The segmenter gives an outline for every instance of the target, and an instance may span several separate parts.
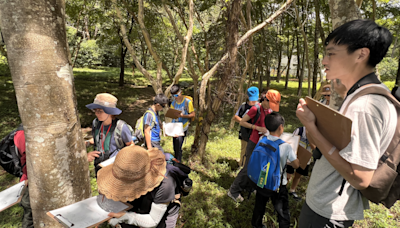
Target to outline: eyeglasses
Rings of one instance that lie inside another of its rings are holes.
[[[163,108],[165,108],[166,104],[158,104]]]
[[[93,109],[92,112],[94,112],[96,115],[97,113],[100,114],[104,113],[104,110],[102,109]]]
[[[330,97],[330,95],[324,95],[322,96],[329,97]]]
[[[179,95],[181,94],[181,92],[180,90],[178,93],[172,95],[176,98],[180,96]]]

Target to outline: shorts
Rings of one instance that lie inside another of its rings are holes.
[[[300,167],[296,169],[296,173],[298,173],[303,176],[308,176],[309,170],[309,165],[307,165],[305,169],[303,169]],[[289,174],[293,174],[295,169],[292,166],[288,165],[287,164],[286,172]]]

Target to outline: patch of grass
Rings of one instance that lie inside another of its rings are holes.
[[[190,130],[183,147],[183,163],[192,167],[193,171],[190,175],[194,182],[193,188],[190,194],[182,199],[183,202],[177,227],[230,227],[234,228],[245,227],[251,227],[251,219],[255,198],[253,193],[248,200],[240,204],[233,202],[227,195],[228,189],[239,171],[240,142],[238,138],[238,123],[232,130],[227,128],[234,111],[231,105],[224,104],[224,109],[217,113],[218,117],[212,126],[206,152],[207,165],[200,163],[190,155],[190,149],[194,139],[194,127]],[[130,86],[134,84],[138,86],[147,86],[148,82],[137,70],[134,76],[127,68],[125,76],[126,82],[123,88],[118,86],[119,68],[108,68],[88,69],[74,68],[76,94],[78,99],[78,108],[83,128],[90,126],[94,116],[84,105],[91,103],[97,93],[108,92],[117,96],[119,100],[118,105],[125,112],[138,112],[136,108],[132,111],[128,109],[129,105],[138,100],[148,100],[152,97],[144,93],[144,89]],[[10,76],[0,75],[0,85],[2,93],[0,95],[0,123],[0,138],[4,136],[19,124],[18,110],[14,90]],[[298,83],[290,80],[288,90],[284,90],[284,79],[281,83],[271,82],[271,88],[279,90],[282,95],[280,110],[286,121],[285,132],[292,132],[302,125],[294,115],[298,101],[297,90]],[[353,227],[400,227],[400,202],[388,210],[381,206],[371,204],[371,209],[365,212],[365,220],[357,221]],[[21,227],[23,208],[17,205],[0,213],[0,227]],[[304,199],[309,177],[303,177],[297,189],[298,194],[304,198],[300,203],[290,199],[291,223],[293,227],[297,227],[297,222]],[[264,221],[267,227],[278,227],[277,218],[271,203],[268,203]],[[8,174],[1,175],[3,171],[0,168],[0,191],[1,191],[17,183],[18,179]],[[173,154],[172,137],[162,137],[162,145],[165,151]],[[93,164],[89,166],[91,178],[91,186],[93,195],[98,195]],[[181,80],[190,86],[192,80],[185,74]],[[303,82],[303,98],[307,93],[307,82]],[[164,75],[163,85],[169,85],[169,79]],[[394,87],[394,82],[384,82],[390,88]],[[101,227],[109,227],[105,224]]]

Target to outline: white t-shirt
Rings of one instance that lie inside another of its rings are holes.
[[[282,174],[283,169],[285,166],[287,162],[287,161],[292,162],[297,159],[297,157],[292,148],[288,143],[284,143],[280,145],[279,144],[280,160],[280,171]],[[282,185],[286,185],[287,184],[287,180],[286,169],[285,172],[283,174]],[[277,141],[275,140],[281,139],[279,137],[268,135],[267,138],[272,141]]]
[[[352,120],[351,142],[342,150],[338,153],[349,163],[356,164],[369,169],[376,169],[380,158],[384,153],[393,137],[397,122],[397,115],[396,110],[393,104],[383,96],[369,94],[359,98],[350,105],[345,115]],[[342,184],[343,178],[327,160],[323,155],[315,164],[307,190],[306,202],[311,209],[318,214],[326,218],[337,220],[358,220],[363,219],[363,210],[369,208],[368,200],[362,196],[360,192],[354,188],[347,182],[346,183],[341,196],[338,195]],[[346,107],[353,96],[366,88],[360,88],[348,97],[342,106],[339,112],[343,112]],[[387,89],[387,87],[382,84],[376,86],[380,86]]]

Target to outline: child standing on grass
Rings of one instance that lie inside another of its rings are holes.
[[[262,228],[267,227],[262,224],[263,217],[265,213],[266,204],[271,197],[271,199],[278,216],[279,227],[282,228],[286,227],[290,227],[290,218],[288,198],[288,192],[286,186],[287,182],[286,175],[286,169],[285,169],[287,161],[289,161],[288,165],[290,165],[295,168],[299,168],[299,161],[296,156],[291,146],[287,143],[283,143],[279,145],[280,161],[280,172],[283,177],[281,178],[282,182],[280,186],[278,191],[273,191],[265,188],[261,188],[257,186],[252,182],[256,188],[256,197],[255,204],[253,212],[252,220],[252,224],[253,228]],[[278,140],[284,131],[284,125],[285,121],[283,117],[278,113],[271,113],[265,117],[264,121],[265,125],[269,132],[269,136],[264,136],[269,140],[274,141]]]
[[[248,101],[246,102],[241,105],[233,118],[236,122],[240,123],[240,122],[244,116],[258,101],[259,97],[259,90],[258,88],[253,86],[248,89],[247,92],[248,97]],[[241,141],[241,151],[239,165],[243,167],[245,163],[245,155],[247,144],[249,140],[252,130],[248,128],[241,126],[239,132],[239,138]],[[251,123],[251,120],[247,122]]]

